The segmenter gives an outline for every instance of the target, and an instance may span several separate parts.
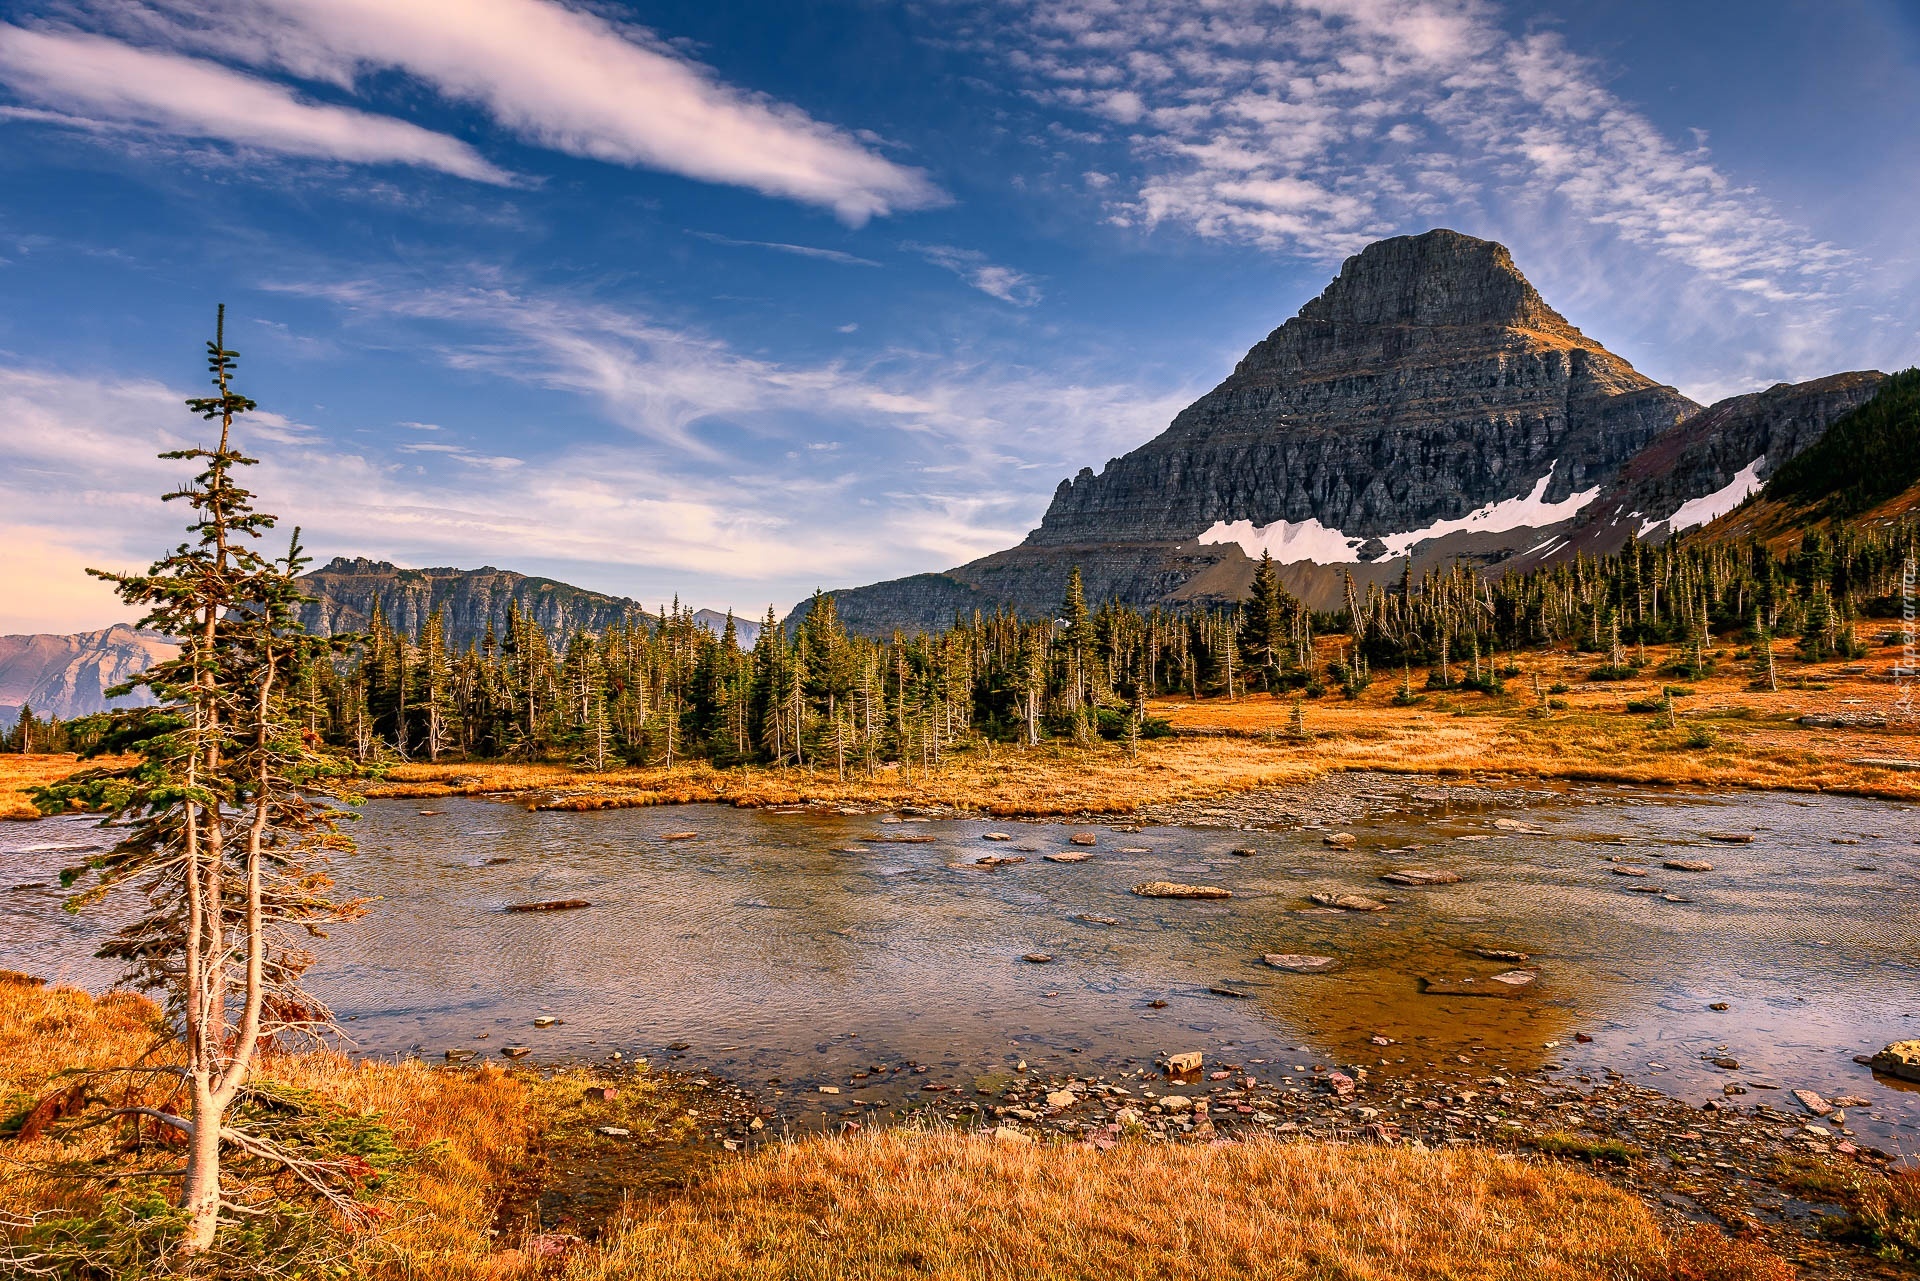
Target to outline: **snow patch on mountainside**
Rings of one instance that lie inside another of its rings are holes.
[[[1764,483],[1758,474],[1767,461],[1764,453],[1740,471],[1727,486],[1713,493],[1686,501],[1665,521],[1670,535],[1692,527],[1706,524],[1732,511],[1750,496],[1760,490]],[[1644,523],[1638,535],[1643,537],[1662,522]]]
[[[1557,458],[1527,495],[1492,502],[1460,518],[1439,521],[1421,529],[1387,535],[1382,538],[1387,559],[1406,555],[1419,544],[1455,533],[1498,533],[1554,525],[1571,518],[1599,494],[1598,486],[1550,503],[1544,499],[1557,467]],[[1304,561],[1327,564],[1360,562],[1359,550],[1372,540],[1348,536],[1311,518],[1303,522],[1280,521],[1257,527],[1251,521],[1217,522],[1200,536],[1200,543],[1237,543],[1250,557],[1270,553],[1275,561],[1283,564]]]

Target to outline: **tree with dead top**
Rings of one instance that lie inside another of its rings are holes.
[[[62,875],[64,885],[85,884],[67,903],[76,912],[126,886],[142,896],[145,907],[110,939],[100,955],[127,963],[129,982],[161,993],[185,1054],[173,1105],[116,1109],[178,1132],[187,1145],[180,1200],[185,1222],[177,1248],[187,1257],[205,1253],[232,1212],[251,1212],[222,1195],[223,1152],[276,1164],[351,1216],[354,1163],[305,1153],[271,1129],[230,1123],[264,1045],[274,1038],[318,1036],[332,1027],[331,1012],[299,984],[316,957],[304,944],[363,908],[333,899],[322,866],[329,851],[346,845],[335,826],[339,788],[351,769],[304,728],[289,695],[297,673],[338,653],[352,638],[306,636],[295,618],[304,597],[295,580],[304,563],[296,531],[283,558],[273,560],[254,549],[275,518],[256,511],[235,473],[255,463],[234,445],[234,421],[256,406],[230,385],[238,353],[224,347],[224,306],[206,352],[215,394],[186,402],[203,420],[219,422],[218,444],[162,454],[202,468],[184,487],[164,497],[190,507],[189,539],[140,575],[88,571],[114,584],[122,600],[145,611],[140,625],[180,638],[180,652],[111,693],[147,686],[160,706],[122,715],[102,748],[141,757],[132,768],[89,770],[35,795],[49,813],[76,808],[103,810],[123,836],[111,850]]]

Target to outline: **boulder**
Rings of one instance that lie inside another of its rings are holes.
[[[1073,834],[1069,839],[1071,843],[1077,846],[1095,846],[1097,839],[1096,834],[1089,832],[1081,832]]]
[[[1079,1100],[1079,1096],[1072,1091],[1064,1089],[1050,1092],[1046,1096],[1047,1107],[1055,1109],[1064,1109],[1074,1106]]]
[[[1178,1081],[1188,1080],[1197,1081],[1204,1062],[1204,1053],[1199,1051],[1170,1054],[1167,1059],[1167,1075],[1169,1080]]]
[[[982,839],[994,842],[1006,842],[1012,839],[1011,835],[1006,833],[996,831],[983,834]]]
[[[1232,897],[1231,892],[1223,888],[1161,881],[1154,881],[1134,885],[1131,892],[1137,896],[1156,898],[1202,899],[1224,899]]]
[[[1920,1040],[1893,1042],[1872,1056],[1869,1062],[1873,1070],[1907,1081],[1920,1082]]]
[[[1804,1089],[1796,1089],[1789,1093],[1809,1112],[1817,1116],[1828,1116],[1835,1110],[1829,1102],[1816,1092]]]
[[[1194,1107],[1193,1100],[1186,1096],[1175,1094],[1161,1096],[1158,1102],[1169,1114],[1178,1115],[1192,1111]]]
[[[1329,833],[1323,837],[1323,842],[1326,846],[1343,849],[1352,849],[1356,843],[1356,837],[1351,833],[1345,832]]]

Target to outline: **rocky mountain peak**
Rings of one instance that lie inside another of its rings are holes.
[[[1583,365],[1596,356],[1630,375],[1625,363],[1605,352],[1552,308],[1518,269],[1505,245],[1437,228],[1424,234],[1382,240],[1349,258],[1327,288],[1247,354],[1226,385],[1267,386],[1396,362],[1431,363],[1481,352],[1555,351],[1577,356]]]
[[[1422,234],[1381,240],[1346,260],[1333,283],[1300,311],[1299,320],[1311,324],[1430,326],[1498,325],[1579,334],[1549,306],[1517,268],[1506,246],[1443,228]]]

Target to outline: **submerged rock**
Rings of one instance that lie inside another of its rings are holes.
[[[509,913],[527,913],[582,909],[592,907],[592,902],[585,900],[569,899],[567,900],[555,900],[521,904],[508,905],[503,910]]]
[[[1310,901],[1324,907],[1356,912],[1374,912],[1386,910],[1389,904],[1360,894],[1319,892],[1309,895]]]
[[[1383,874],[1380,879],[1396,885],[1415,886],[1454,884],[1460,882],[1460,877],[1453,872],[1424,869],[1397,869]]]
[[[1301,954],[1265,954],[1262,959],[1264,963],[1270,967],[1300,973],[1312,973],[1326,971],[1334,965],[1335,957]]]

